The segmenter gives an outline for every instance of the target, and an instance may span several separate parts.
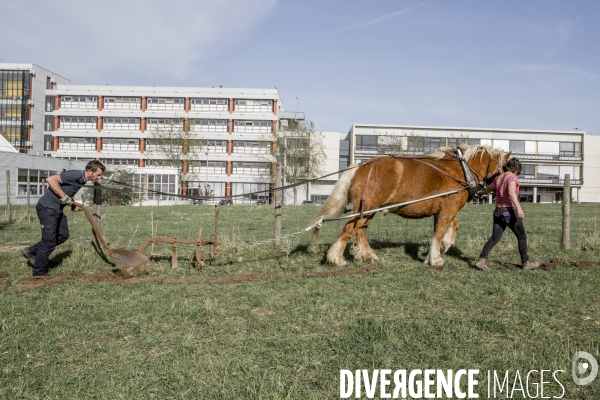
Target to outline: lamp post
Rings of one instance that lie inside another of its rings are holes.
[[[208,151],[208,147],[207,146],[206,153],[206,167],[205,186],[205,192],[206,200],[208,200],[208,155],[209,155]]]

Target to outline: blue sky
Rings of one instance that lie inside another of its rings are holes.
[[[269,0],[180,0],[176,1],[132,0],[85,2],[70,0],[17,2],[13,0],[0,0],[2,16],[0,56],[3,62],[32,62],[70,79],[75,84],[183,86],[277,87],[287,110],[296,111],[296,103],[319,130],[348,131],[353,123],[528,129],[570,130],[576,128],[600,135],[600,56],[600,2],[589,0],[488,1],[472,0],[437,1]]]

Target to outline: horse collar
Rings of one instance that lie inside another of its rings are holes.
[[[459,160],[465,176],[465,180],[468,184],[468,188],[473,188],[477,185],[475,179],[471,170],[464,157],[463,158],[462,150],[458,146],[455,150],[454,148],[455,155],[452,155]]]

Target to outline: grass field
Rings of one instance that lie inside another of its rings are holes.
[[[316,253],[307,251],[307,235],[298,235],[275,250],[271,243],[240,251],[215,255],[210,268],[194,269],[188,251],[181,251],[178,270],[170,269],[169,248],[153,248],[153,262],[131,278],[115,275],[112,266],[97,255],[89,243],[91,229],[82,214],[68,211],[72,238],[52,253],[50,279],[42,285],[28,277],[31,271],[19,250],[41,238],[37,220],[28,221],[24,207],[14,207],[13,223],[0,226],[0,399],[323,399],[340,397],[340,369],[407,369],[479,369],[479,398],[488,398],[487,370],[510,371],[510,386],[518,369],[524,386],[528,370],[564,370],[556,375],[564,388],[564,399],[600,399],[600,377],[587,386],[575,386],[571,377],[571,358],[576,351],[586,351],[600,359],[600,205],[571,205],[571,250],[561,249],[561,205],[524,204],[531,258],[546,263],[545,269],[525,273],[511,266],[519,262],[515,238],[509,231],[490,255],[491,274],[471,267],[491,231],[491,205],[469,205],[458,215],[461,224],[456,245],[444,257],[447,266],[440,270],[423,267],[432,228],[432,219],[408,220],[378,214],[367,235],[381,262],[365,273],[320,277],[335,269],[323,263],[324,250],[337,238],[343,223],[327,223],[322,230],[323,247]],[[202,224],[204,240],[214,233],[214,206],[177,206],[173,207],[103,207],[102,231],[110,244],[135,251],[151,235],[195,239]],[[219,235],[224,251],[247,246],[273,237],[273,207],[229,206],[219,209]],[[317,207],[284,207],[283,234],[298,232],[308,225]],[[550,374],[543,396],[560,396],[562,390]],[[350,261],[348,267],[359,270],[367,265]],[[517,389],[512,398],[530,398]],[[237,277],[250,280],[235,284]],[[533,398],[535,386],[528,384]]]

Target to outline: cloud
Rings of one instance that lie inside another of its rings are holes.
[[[536,73],[545,72],[563,74],[572,74],[581,76],[592,79],[595,79],[597,76],[582,69],[574,67],[569,65],[561,64],[553,64],[531,63],[524,64],[517,64],[507,67],[507,70],[512,73],[517,73],[521,74],[526,73]]]
[[[2,57],[5,62],[32,62],[72,79],[74,83],[90,83],[75,81],[81,78],[115,76],[115,72],[126,73],[130,76],[122,82],[140,81],[139,77],[148,77],[165,75],[175,80],[182,79],[193,71],[194,63],[223,52],[234,41],[241,40],[271,12],[277,0],[180,0],[171,2],[159,0],[106,0],[93,2],[72,0],[61,0],[50,2],[43,0],[24,2],[3,1],[3,22],[0,28],[0,36],[11,39],[3,41]]]
[[[325,36],[351,29],[364,28],[376,24],[380,22],[409,12],[428,4],[429,3],[423,3],[395,12],[387,14],[377,18],[349,26],[336,30],[322,34],[322,36]]]

